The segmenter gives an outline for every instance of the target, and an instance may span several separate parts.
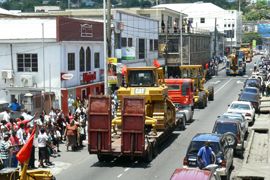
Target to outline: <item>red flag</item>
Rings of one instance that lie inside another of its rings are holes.
[[[125,75],[127,72],[127,68],[125,64],[122,68],[122,75]]]
[[[160,66],[160,64],[157,59],[154,59],[153,64],[155,67],[159,68]]]
[[[29,159],[31,154],[33,143],[35,133],[35,129],[34,129],[31,134],[31,135],[26,143],[25,145],[24,143],[24,145],[17,154],[16,157],[18,161],[22,164],[27,160]]]

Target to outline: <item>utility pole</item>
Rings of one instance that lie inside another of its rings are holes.
[[[107,43],[108,53],[108,57],[111,57],[112,52],[110,51],[112,51],[111,46],[112,46],[111,43],[111,0],[107,0]]]
[[[168,40],[168,23],[167,21],[167,25],[165,29],[166,33],[166,37],[165,42],[166,42],[165,55],[165,78],[168,78],[168,67],[167,63],[169,62],[167,62],[168,56],[168,43],[169,45]]]
[[[217,18],[215,18],[215,25],[214,29],[215,27],[214,32],[214,55],[215,57],[217,52],[216,51],[217,41],[216,43],[217,39],[217,26],[216,28],[217,24]]]
[[[104,95],[108,95],[108,73],[107,56],[107,41],[106,24],[106,0],[103,0],[103,34],[104,38],[103,38],[104,54]]]
[[[179,50],[180,54],[180,63],[182,67],[183,63],[183,32],[182,34],[183,26],[182,28],[183,24],[182,26],[183,19],[181,11],[180,14],[180,52]]]

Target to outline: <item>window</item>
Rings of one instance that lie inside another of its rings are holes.
[[[224,27],[227,27],[226,23],[225,25],[224,23]]]
[[[128,47],[132,47],[133,43],[132,42],[132,38],[128,38]]]
[[[100,68],[100,53],[99,52],[95,52],[94,56],[95,68]]]
[[[86,71],[91,71],[91,51],[89,47],[87,47],[86,52]]]
[[[37,54],[17,54],[17,68],[18,72],[38,72],[38,58]]]
[[[139,59],[144,59],[145,57],[145,39],[139,39]]]
[[[85,56],[83,47],[81,47],[80,52],[80,72],[85,71]]]
[[[228,27],[232,26],[230,25],[232,24],[228,24]]]
[[[154,51],[157,51],[158,49],[158,40],[156,38],[154,41]]]
[[[150,43],[149,47],[150,45],[149,50],[152,51],[153,51],[153,41],[154,40],[150,39]]]
[[[232,24],[232,28],[233,27],[236,25]]]
[[[123,47],[127,47],[127,38],[121,38],[121,46]]]
[[[72,71],[75,70],[75,53],[68,53],[68,71]]]
[[[200,23],[205,23],[205,18],[200,18]]]

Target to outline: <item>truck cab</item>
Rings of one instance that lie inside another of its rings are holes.
[[[228,59],[226,63],[226,75],[244,75],[246,72],[246,60],[245,53],[243,51],[239,50],[234,53],[230,54]]]
[[[191,121],[193,117],[194,109],[194,84],[192,79],[185,78],[187,79],[165,79],[166,86],[168,87],[168,95],[171,100],[174,104],[176,108],[177,112],[181,112],[184,113],[185,116],[187,121]]]

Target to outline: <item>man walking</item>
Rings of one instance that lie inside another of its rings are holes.
[[[198,165],[200,169],[201,169],[209,165],[210,164],[214,163],[214,152],[213,152],[211,147],[210,146],[210,142],[208,141],[206,141],[204,146],[200,148],[200,149],[197,155],[198,159]]]

